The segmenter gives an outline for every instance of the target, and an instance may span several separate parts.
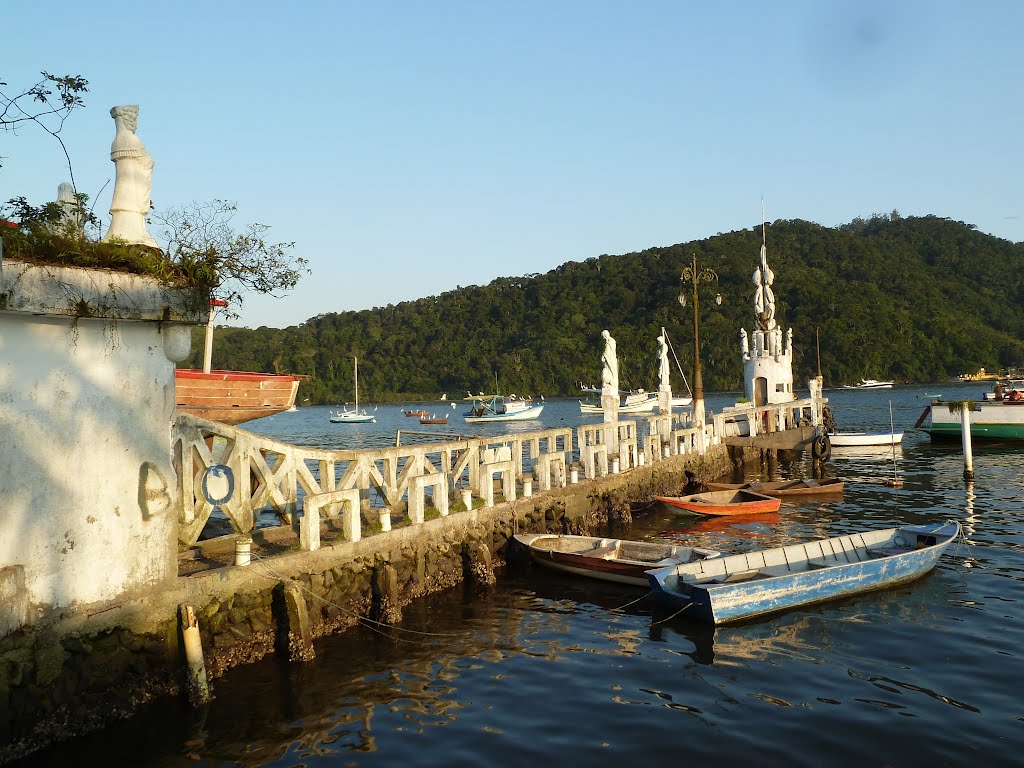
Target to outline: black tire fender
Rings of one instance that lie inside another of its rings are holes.
[[[825,461],[829,459],[831,455],[831,442],[827,434],[820,434],[814,437],[811,446],[812,457],[816,460],[821,461]]]

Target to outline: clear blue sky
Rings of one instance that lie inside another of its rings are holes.
[[[557,0],[496,3],[405,0],[373,2],[64,2],[6,4],[0,78],[12,89],[34,83],[40,71],[81,74],[91,82],[86,108],[72,116],[62,134],[71,150],[78,188],[97,200],[96,211],[107,217],[113,182],[111,105],[140,104],[138,133],[156,163],[152,197],[158,210],[219,198],[239,204],[238,224],[268,223],[273,241],[294,241],[314,272],[284,298],[247,296],[236,325],[285,327],[324,313],[384,306],[506,276],[548,271],[564,263],[698,239],[759,224],[762,195],[768,220],[798,218],[833,226],[876,213],[947,216],[1014,242],[1024,240],[1023,2],[878,1],[732,2]],[[30,128],[0,136],[0,200],[23,194],[36,204],[52,199],[67,174],[57,143]]]

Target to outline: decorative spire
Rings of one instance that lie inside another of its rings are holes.
[[[753,274],[753,281],[756,287],[754,294],[754,312],[759,328],[765,331],[770,331],[776,327],[775,316],[775,299],[771,286],[774,281],[774,274],[767,264],[765,223],[764,216],[764,205],[762,196],[762,245],[760,251],[760,264]]]

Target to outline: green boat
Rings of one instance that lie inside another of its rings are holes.
[[[1024,441],[1024,398],[1017,400],[1004,399],[997,401],[972,401],[972,406],[969,416],[971,436],[972,440],[999,442],[1008,441]],[[916,424],[914,428],[922,428],[929,433],[933,441],[962,439],[962,417],[959,410],[951,411],[948,404],[940,399],[927,406]]]

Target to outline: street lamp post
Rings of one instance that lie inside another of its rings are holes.
[[[685,308],[687,301],[686,290],[690,291],[693,310],[694,348],[693,395],[692,413],[694,426],[704,424],[705,415],[701,366],[699,352],[699,334],[698,319],[699,287],[700,283],[718,282],[718,274],[713,270],[706,267],[698,267],[695,254],[693,254],[692,265],[683,268],[681,275],[682,288],[679,297],[679,304]],[[715,297],[716,304],[722,304],[721,294],[717,293]]]

